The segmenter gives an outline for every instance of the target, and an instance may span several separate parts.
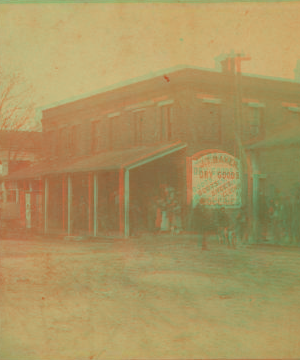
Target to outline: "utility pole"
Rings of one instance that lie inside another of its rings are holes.
[[[245,155],[243,152],[242,138],[243,134],[243,126],[244,122],[243,122],[242,99],[242,74],[241,69],[242,61],[247,61],[251,60],[251,56],[243,56],[240,54],[234,55],[235,69],[236,70],[234,75],[235,79],[235,116],[236,140],[238,144],[238,150],[240,163],[242,167],[242,174],[244,175],[244,167],[247,166],[244,160],[245,159]],[[248,214],[252,214],[252,208],[251,203],[248,203]],[[252,228],[252,216],[249,226]],[[249,180],[249,168],[247,169],[248,175]],[[245,179],[243,175],[242,181]],[[243,193],[244,193],[245,189],[242,189]],[[244,196],[242,196],[243,201]],[[248,186],[247,189],[248,192]]]
[[[247,61],[251,60],[251,56],[242,56],[238,54],[234,56],[235,68],[236,69],[235,74],[235,96],[236,118],[236,134],[238,142],[239,152],[239,157],[241,161],[242,159],[242,133],[243,117],[241,103],[242,105],[242,92],[241,75],[242,75],[241,71],[241,67],[242,61]]]

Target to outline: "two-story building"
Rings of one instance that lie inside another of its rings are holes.
[[[24,170],[11,174],[9,178],[43,189],[43,229],[46,233],[51,231],[68,234],[87,233],[95,236],[105,233],[120,233],[126,236],[131,235],[131,229],[137,226],[146,228],[152,199],[160,194],[162,185],[175,188],[178,199],[183,209],[188,205],[200,201],[208,206],[221,206],[231,209],[246,204],[251,212],[257,212],[256,204],[259,198],[258,185],[265,179],[271,184],[275,179],[257,158],[255,146],[266,141],[289,122],[293,123],[298,110],[300,85],[292,82],[245,75],[236,72],[232,59],[224,60],[222,72],[185,66],[180,66],[108,88],[81,98],[75,99],[42,109],[42,121],[46,160]]]

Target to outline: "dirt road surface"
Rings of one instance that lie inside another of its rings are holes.
[[[0,360],[9,360],[150,359],[227,358],[300,358],[300,308],[299,304],[300,294],[299,274],[300,270],[300,249],[269,246],[245,246],[232,250],[211,241],[209,245],[209,251],[201,251],[195,237],[178,235],[171,237],[145,237],[127,240],[95,240],[77,241],[52,239],[26,240],[1,240],[0,277],[1,284],[0,313],[1,324],[0,339]]]

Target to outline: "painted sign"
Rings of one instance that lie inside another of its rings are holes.
[[[242,202],[241,192],[242,180],[240,161],[231,155],[223,152],[213,152],[192,160],[192,184],[193,206],[196,206],[199,202],[204,205],[215,207],[225,207],[236,208],[241,206]]]
[[[25,197],[26,209],[26,226],[27,228],[31,228],[31,195],[30,193],[26,193]]]

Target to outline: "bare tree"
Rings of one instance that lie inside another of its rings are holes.
[[[33,89],[27,84],[19,73],[5,73],[0,65],[0,134],[0,148],[6,152],[7,156],[5,156],[9,168],[11,161],[16,161],[19,153],[23,151],[28,151],[28,147],[34,149],[34,145],[31,146],[27,143],[34,141],[34,135],[30,132],[40,130],[34,120],[35,110],[35,105],[33,99]]]
[[[9,74],[5,74],[2,68],[0,66],[0,130],[9,130],[13,131],[24,130],[29,130],[32,125],[32,121],[34,118],[34,108],[35,106],[32,98],[33,90],[31,87],[26,84],[21,75],[17,73]]]

